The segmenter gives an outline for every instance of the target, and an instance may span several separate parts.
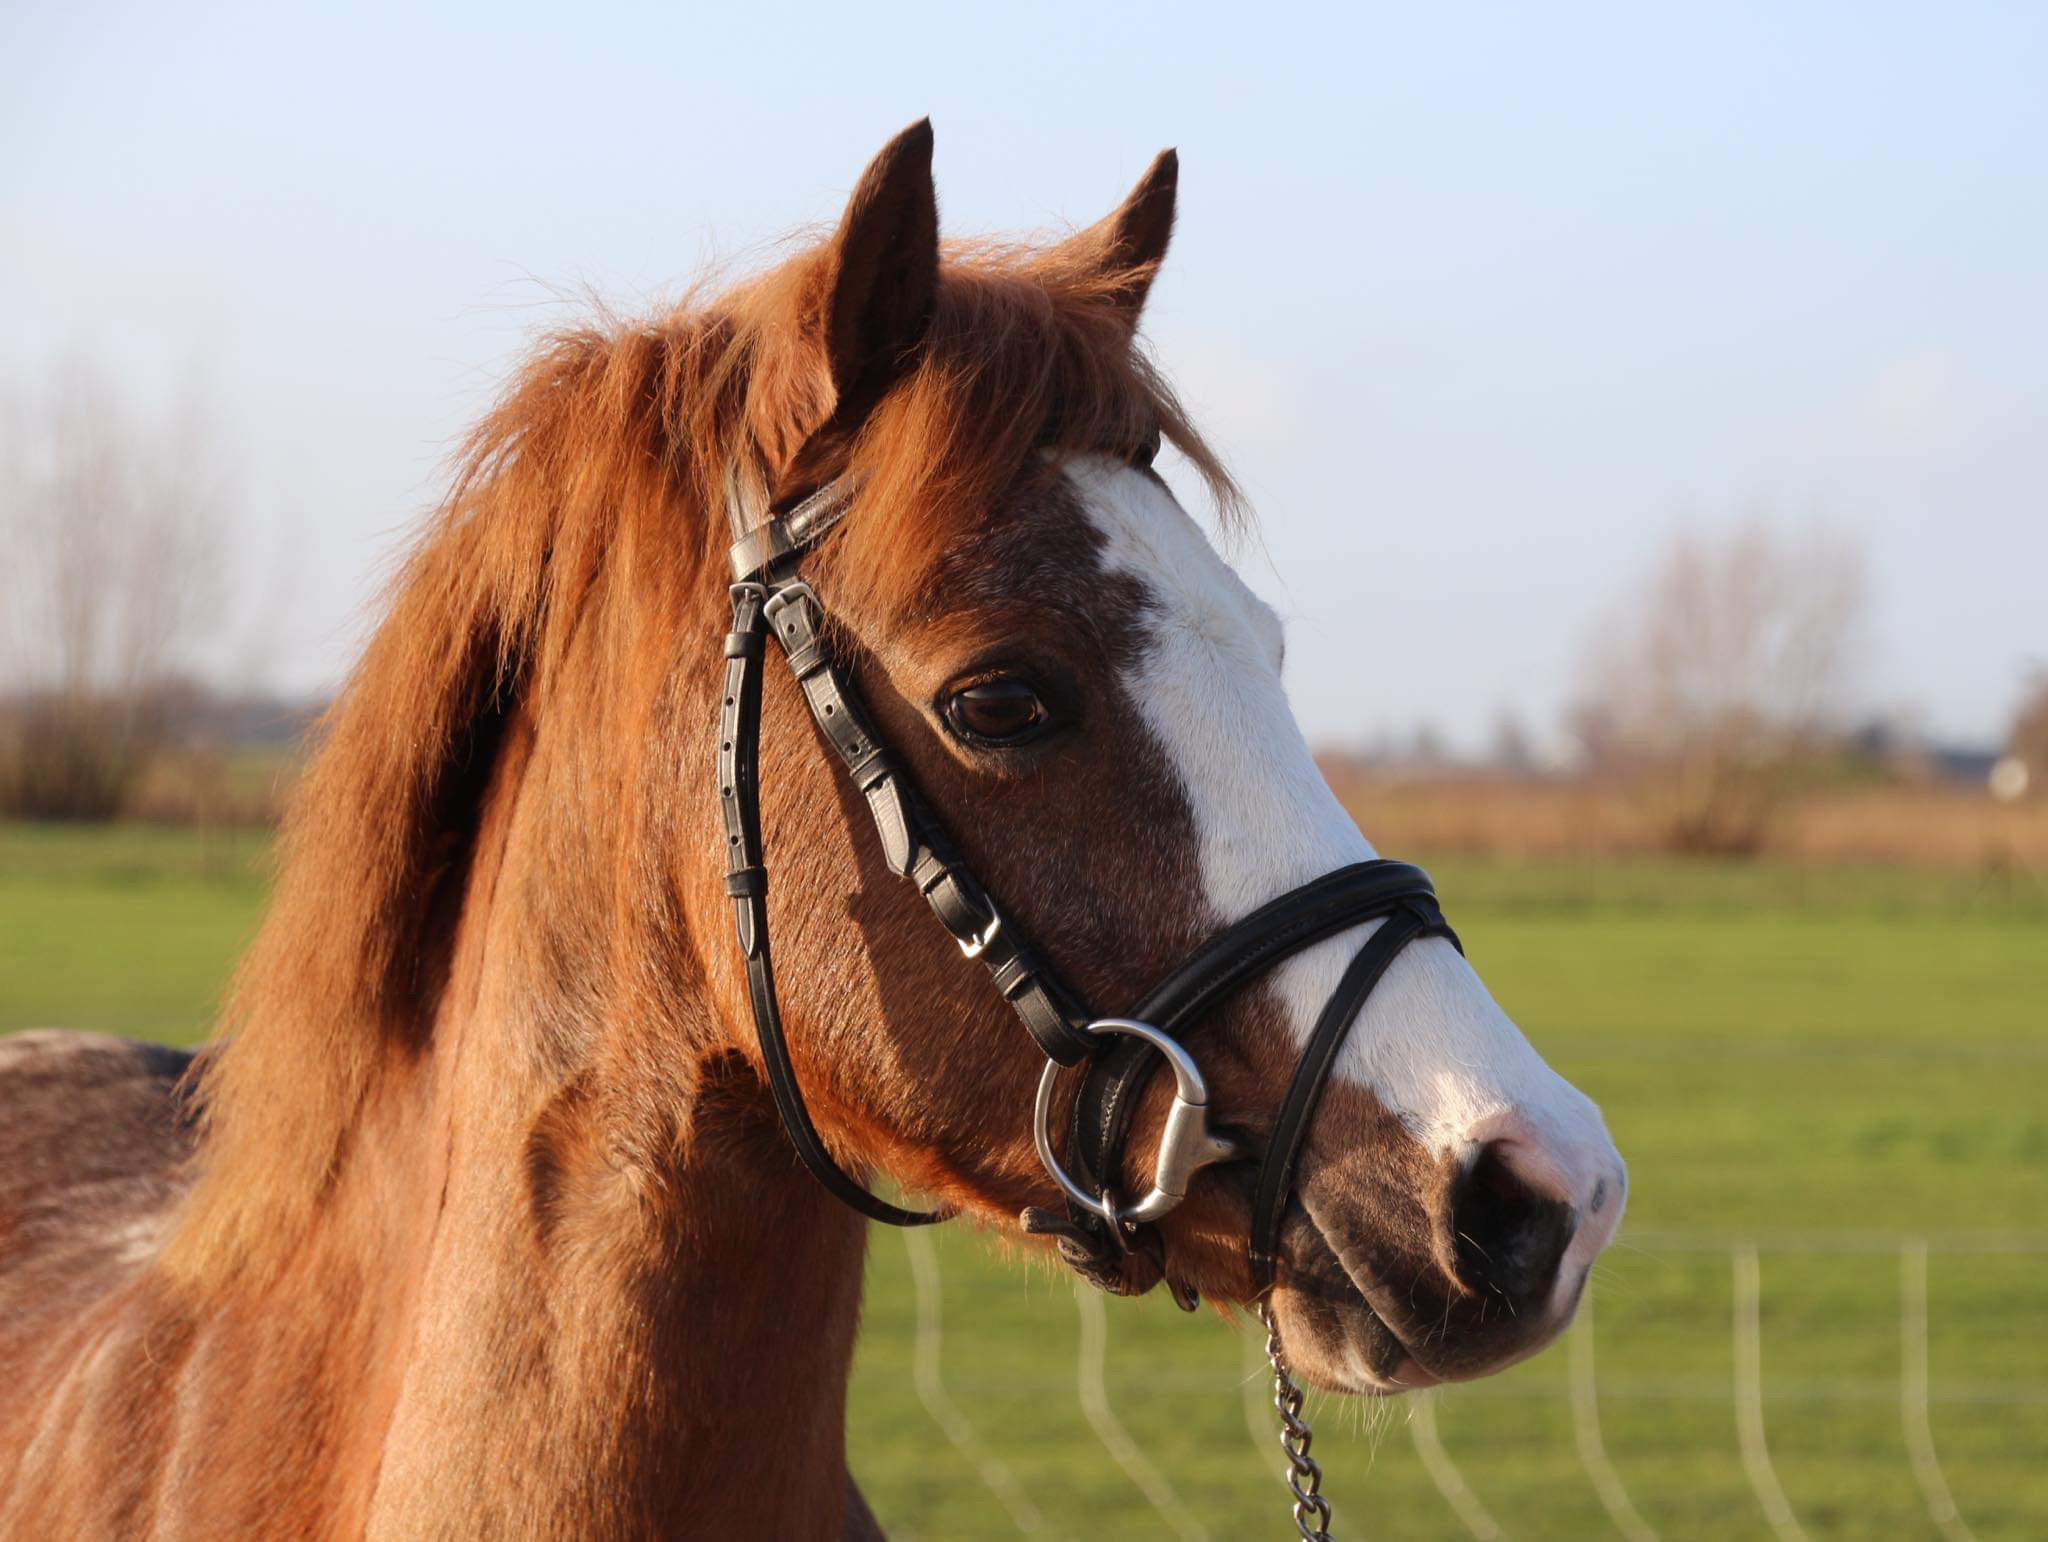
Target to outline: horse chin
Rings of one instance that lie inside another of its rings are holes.
[[[1314,1224],[1302,1216],[1292,1229],[1285,1249],[1290,1263],[1269,1299],[1288,1367],[1298,1379],[1326,1391],[1358,1396],[1385,1397],[1436,1386],[1440,1379],[1420,1364],[1370,1300],[1364,1287],[1351,1277]]]
[[[1302,1312],[1293,1288],[1283,1287],[1274,1293],[1274,1317],[1279,1326],[1286,1362],[1291,1373],[1302,1383],[1326,1391],[1361,1397],[1390,1397],[1435,1386],[1439,1380],[1408,1355],[1367,1302],[1356,1294],[1347,1308],[1333,1309],[1320,1299],[1310,1314]],[[1313,1316],[1314,1327],[1305,1326],[1304,1316]]]
[[[1290,1274],[1272,1293],[1272,1310],[1288,1368],[1299,1379],[1328,1393],[1345,1393],[1350,1397],[1393,1397],[1439,1383],[1407,1350],[1407,1346],[1341,1271],[1312,1274]]]
[[[1362,1249],[1346,1247],[1324,1231],[1310,1209],[1297,1214],[1283,1245],[1289,1263],[1270,1297],[1287,1363],[1299,1379],[1331,1392],[1380,1397],[1490,1376],[1530,1357],[1553,1341],[1576,1313],[1576,1291],[1563,1310],[1505,1340],[1464,1347],[1425,1335],[1434,1367],[1422,1363],[1395,1322],[1414,1330],[1414,1310],[1368,1266]]]

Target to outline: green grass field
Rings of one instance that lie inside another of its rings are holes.
[[[1731,1243],[1754,1240],[1759,1256],[1761,1405],[1770,1463],[1798,1521],[1813,1537],[1935,1537],[1901,1412],[1901,1241],[1928,1238],[1928,1420],[1942,1473],[1978,1539],[2048,1536],[2048,1253],[2033,1251],[2048,1234],[2048,896],[1962,872],[1705,866],[1652,862],[1514,865],[1461,859],[1430,863],[1478,968],[1552,1062],[1600,1101],[1633,1172],[1629,1223],[1596,1278],[1595,1387],[1606,1458],[1644,1523],[1664,1539],[1770,1536],[1737,1439]],[[1104,1304],[1103,1382],[1113,1414],[1172,1489],[1178,1508],[1156,1508],[1092,1426],[1079,1389],[1084,1313],[1067,1281],[959,1228],[915,1242],[877,1230],[851,1419],[854,1467],[897,1537],[1002,1537],[1020,1529],[988,1476],[1050,1536],[1275,1536],[1283,1520],[1264,1414],[1249,1429],[1250,1336],[1207,1315],[1184,1319],[1162,1298]],[[0,828],[0,1030],[51,1023],[187,1040],[202,1031],[231,958],[254,929],[263,897],[260,837]],[[1420,1455],[1430,1431],[1480,1508],[1517,1539],[1616,1535],[1575,1440],[1568,1345],[1504,1376],[1416,1403],[1321,1406],[1316,1447],[1338,1505],[1339,1535],[1415,1539],[1470,1536]],[[919,1363],[919,1269],[943,1329]],[[972,1432],[962,1450],[927,1407],[933,1392]]]

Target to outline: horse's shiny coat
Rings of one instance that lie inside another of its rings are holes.
[[[752,282],[654,321],[573,332],[540,350],[478,433],[328,725],[285,828],[277,891],[211,1048],[191,1072],[173,1052],[51,1035],[0,1048],[0,1537],[872,1535],[844,1462],[844,1400],[858,1312],[864,1227],[795,1165],[765,1094],[733,946],[712,771],[724,620],[722,486],[735,457],[756,461],[779,494],[848,475],[860,504],[811,565],[878,726],[1008,911],[1090,1001],[1124,1003],[1218,926],[1275,892],[1371,851],[1318,779],[1278,688],[1278,629],[1153,479],[1125,465],[1160,430],[1229,503],[1229,481],[1130,342],[1171,225],[1174,163],[1163,157],[1118,212],[1054,247],[938,249],[926,126],[882,151],[831,238]],[[1273,1302],[1299,1370],[1334,1387],[1374,1391],[1494,1369],[1554,1336],[1620,1209],[1621,1168],[1590,1106],[1551,1076],[1448,947],[1411,948],[1372,999],[1314,1129]],[[772,676],[762,711],[763,819],[790,1047],[815,1120],[846,1162],[882,1170],[1014,1236],[1019,1210],[1053,1202],[1028,1131],[1038,1061],[1006,1009],[883,866],[864,809],[828,763],[788,680]],[[1220,1116],[1256,1145],[1333,967],[1317,949],[1203,1028],[1202,1057]],[[1246,1298],[1244,1173],[1212,1168],[1161,1228],[1172,1274],[1220,1301]],[[1060,706],[1060,729],[1027,749],[991,752],[948,734],[940,708],[952,689],[992,673],[1030,676]],[[1168,1089],[1152,1087],[1129,1148],[1149,1152]]]

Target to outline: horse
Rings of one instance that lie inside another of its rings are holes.
[[[1174,225],[1178,161],[1166,152],[1110,216],[1056,240],[940,242],[927,122],[876,155],[829,233],[645,321],[601,315],[540,342],[470,437],[318,739],[281,829],[273,898],[201,1052],[40,1030],[0,1042],[0,1525],[5,1537],[873,1537],[881,1534],[845,1463],[847,1387],[876,1174],[1049,1258],[1089,1253],[1034,1142],[1033,1085],[1050,1084],[1055,1117],[1081,1096],[963,951],[1020,937],[1077,998],[1125,1007],[1209,939],[1338,869],[1387,867],[1328,789],[1285,700],[1281,621],[1237,576],[1153,464],[1163,442],[1236,525],[1242,500],[1139,340],[1139,318]],[[1092,1257],[1099,1282],[1263,1311],[1304,1381],[1368,1397],[1496,1372],[1556,1337],[1620,1218],[1627,1175],[1594,1105],[1543,1063],[1406,878],[1389,907],[1295,951],[1219,1005],[1188,1041],[1215,1121],[1181,1188],[1142,1230],[1106,1196],[1163,1189],[1182,1088],[1157,1074],[1132,1083],[1129,1157],[1100,1178],[1119,1245]],[[755,808],[764,866],[728,862],[722,698],[751,665],[725,516],[773,520],[827,487],[851,489],[816,540],[777,571],[830,609],[823,639],[916,805],[985,884],[989,913],[949,939],[873,822],[872,787],[840,774],[805,676],[759,680]],[[1412,933],[1325,1064],[1264,1269],[1246,1252],[1254,1171],[1302,1049],[1362,941],[1400,922]],[[776,937],[773,1040],[734,930],[736,906]]]

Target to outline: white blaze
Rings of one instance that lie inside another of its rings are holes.
[[[1282,627],[1275,613],[1246,586],[1159,481],[1105,456],[1069,460],[1065,471],[1102,536],[1104,567],[1142,580],[1157,603],[1127,689],[1174,768],[1193,814],[1206,898],[1224,924],[1329,870],[1376,855],[1317,769],[1284,694],[1280,673]],[[1584,1207],[1603,1179],[1611,1191],[1622,1169],[1595,1105],[1547,1066],[1448,940],[1424,938],[1402,951],[1371,995],[1339,1054],[1335,1076],[1367,1087],[1432,1151],[1464,1152],[1495,1138],[1522,1146],[1520,1170]],[[1303,1042],[1373,921],[1296,955],[1276,971],[1273,981],[1298,1044]],[[1621,1208],[1616,1202],[1581,1228],[1588,1255],[1606,1240]]]

